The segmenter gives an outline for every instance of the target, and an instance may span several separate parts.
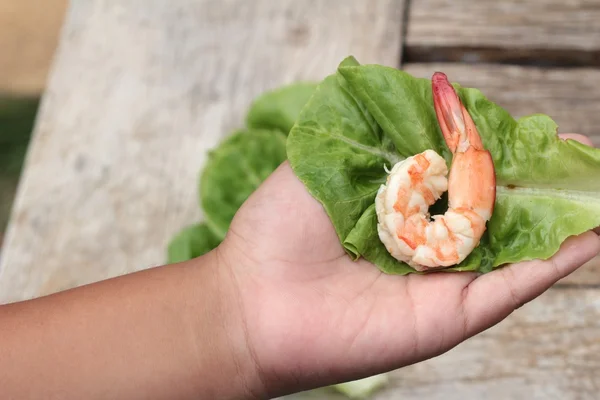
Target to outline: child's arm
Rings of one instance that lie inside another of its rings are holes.
[[[234,290],[227,285],[226,271],[218,265],[215,252],[189,262],[145,271],[26,302],[0,306],[0,397],[4,399],[129,399],[227,399],[251,397],[261,390],[251,357],[248,353]]]

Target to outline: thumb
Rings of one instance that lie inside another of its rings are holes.
[[[584,135],[579,134],[575,133],[566,133],[564,134],[560,134],[558,135],[561,139],[566,140],[574,140],[586,145],[593,147],[593,144],[590,138]]]

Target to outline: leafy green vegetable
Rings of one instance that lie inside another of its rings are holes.
[[[168,245],[168,262],[180,262],[199,256],[217,246],[224,237],[235,214],[241,205],[267,176],[286,159],[285,143],[286,137],[302,108],[315,89],[317,84],[309,83],[294,83],[265,93],[254,101],[247,115],[246,120],[249,129],[235,132],[222,142],[209,155],[209,159],[202,171],[200,182],[200,200],[207,222],[185,228],[174,237]]]
[[[238,132],[224,141],[218,148],[209,154],[209,159],[200,180],[200,195],[202,208],[204,209],[206,222],[216,236],[223,239],[235,214],[241,205],[250,195],[286,158],[285,142],[287,137],[278,131],[254,130]]]
[[[378,238],[376,226],[377,220],[373,205],[376,192],[387,176],[383,166],[390,168],[398,161],[431,148],[450,161],[451,155],[443,140],[434,112],[430,79],[416,79],[403,71],[376,65],[361,66],[351,57],[340,65],[337,72],[324,80],[304,109],[289,136],[287,148],[291,166],[312,195],[322,203],[333,223],[342,244],[353,258],[364,257],[385,272],[399,274],[414,273],[413,268],[392,258]],[[457,90],[477,126],[485,146],[492,153],[497,175],[497,197],[494,213],[480,244],[465,261],[451,269],[487,271],[502,264],[538,258],[544,259],[553,255],[568,236],[582,233],[600,224],[600,151],[571,140],[563,141],[556,136],[557,126],[548,116],[534,115],[515,120],[503,109],[485,98],[479,90],[456,86]]]
[[[0,94],[0,240],[8,218],[19,179],[39,105],[39,99],[27,97],[7,97]]]
[[[176,263],[186,261],[200,256],[207,253],[218,246],[220,242],[219,238],[215,236],[206,224],[195,224],[185,228],[176,235],[169,244],[167,254],[167,263]]]
[[[205,222],[186,227],[173,238],[168,246],[167,259],[169,263],[181,262],[200,256],[217,247],[224,238],[234,215],[242,204],[259,185],[285,160],[285,136],[278,131],[250,130],[236,132],[225,140],[209,154],[209,159],[200,178],[200,196],[205,215]]]
[[[304,105],[312,95],[317,85],[315,83],[303,82],[299,82],[282,87],[265,93],[260,96],[252,103],[246,119],[247,126],[250,128],[259,129],[279,130],[287,135],[295,122],[301,110]]]
[[[0,96],[0,177],[13,176],[17,177],[20,172],[29,141],[39,104],[39,99],[35,98],[5,98]]]
[[[200,200],[207,222],[185,228],[172,239],[168,248],[168,262],[184,261],[201,255],[217,246],[224,237],[235,214],[242,204],[267,176],[286,159],[285,140],[288,133],[304,105],[316,88],[316,84],[303,82],[291,84],[263,94],[253,102],[246,118],[249,129],[235,132],[222,142],[209,155],[209,159],[202,172],[200,182]]]

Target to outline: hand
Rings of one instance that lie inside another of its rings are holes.
[[[390,276],[363,260],[354,263],[345,253],[323,208],[306,190],[287,163],[280,167],[242,207],[233,221],[229,235],[218,250],[236,284],[247,343],[267,394],[273,396],[359,378],[398,368],[442,354],[466,339],[496,324],[517,308],[541,294],[557,281],[575,270],[600,252],[600,239],[593,231],[568,239],[557,254],[547,261],[523,262],[479,276],[474,273],[438,273],[431,275]],[[588,139],[579,135],[563,135],[567,137],[592,145]]]

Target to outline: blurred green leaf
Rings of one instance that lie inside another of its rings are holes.
[[[0,235],[7,222],[16,189],[38,110],[39,98],[17,98],[0,95]]]
[[[167,261],[169,264],[174,263],[183,262],[200,256],[209,252],[220,244],[220,239],[215,236],[206,224],[201,223],[186,227],[181,231],[175,235],[169,244],[168,249]]]
[[[0,175],[16,177],[20,173],[33,128],[39,104],[39,99],[35,98],[17,98],[13,99],[0,96]]]

